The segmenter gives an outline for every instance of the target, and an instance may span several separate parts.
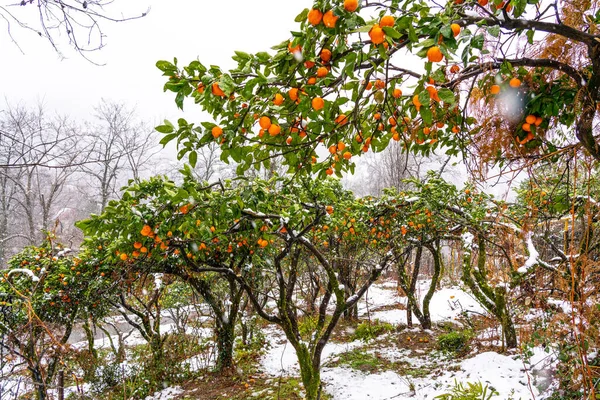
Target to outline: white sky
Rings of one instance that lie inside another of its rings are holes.
[[[142,19],[116,24],[107,22],[103,25],[107,46],[101,51],[91,54],[93,60],[107,65],[95,66],[70,50],[66,43],[61,43],[61,49],[68,58],[61,60],[48,42],[33,32],[20,29],[13,25],[12,32],[25,54],[12,44],[6,32],[6,24],[0,18],[0,94],[11,102],[22,101],[30,105],[41,98],[50,110],[75,117],[87,118],[102,98],[123,102],[136,108],[139,115],[153,122],[167,118],[174,119],[181,115],[175,106],[173,93],[163,93],[162,88],[165,80],[154,64],[160,59],[178,58],[180,65],[185,65],[198,57],[205,65],[213,64],[228,68],[235,66],[231,58],[235,49],[253,52],[265,50],[291,36],[290,31],[299,25],[293,21],[298,13],[312,4],[312,0],[257,0],[253,1],[235,0],[204,1],[200,0],[116,0],[112,10],[118,14],[127,5],[125,12],[131,15],[140,14],[150,7],[150,13]],[[23,19],[31,22],[35,15],[31,14]],[[16,7],[18,11],[29,11],[22,7]],[[34,5],[30,12],[37,11]]]

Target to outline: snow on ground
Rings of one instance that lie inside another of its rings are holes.
[[[270,341],[270,348],[263,358],[261,363],[264,372],[274,376],[299,374],[299,367],[295,351],[291,344],[285,338],[280,330],[275,327],[268,327],[265,333]],[[322,366],[332,356],[349,351],[364,344],[361,340],[348,343],[337,343],[329,342],[325,347],[322,353]]]
[[[551,376],[555,360],[542,349],[533,349],[533,356],[525,363],[520,356],[501,355],[495,352],[487,352],[459,361],[434,353],[417,356],[408,349],[395,347],[389,340],[383,340],[382,347],[358,341],[347,343],[328,343],[323,352],[322,365],[326,365],[339,354],[365,346],[365,352],[373,353],[377,350],[380,355],[392,362],[404,362],[412,368],[422,368],[430,374],[424,377],[403,376],[391,370],[378,373],[366,373],[343,366],[337,367],[323,367],[321,375],[327,392],[334,400],[391,399],[399,400],[432,399],[441,394],[449,392],[455,383],[481,382],[492,387],[500,393],[498,399],[514,398],[524,400],[543,398],[538,387],[544,391],[552,381]],[[359,315],[395,324],[406,323],[406,309],[382,309],[395,305],[399,307],[406,305],[406,298],[399,296],[393,283],[385,282],[370,287],[367,297],[359,302]],[[430,306],[432,321],[436,322],[454,320],[464,311],[485,314],[483,309],[474,298],[459,288],[446,288],[435,292]],[[294,349],[277,328],[269,327],[266,333],[272,345],[261,361],[263,371],[272,376],[287,375],[299,376],[298,365]],[[420,281],[419,290],[422,297],[428,286]]]
[[[167,400],[175,398],[175,397],[184,392],[184,391],[181,387],[177,386],[175,387],[169,387],[159,392],[154,393],[153,395],[149,396],[146,397],[145,400]]]

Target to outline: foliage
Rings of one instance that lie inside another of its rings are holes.
[[[440,350],[444,352],[453,353],[463,353],[467,351],[469,342],[473,336],[472,332],[468,330],[458,330],[455,331],[439,335],[437,339],[437,345]]]
[[[455,381],[455,384],[450,393],[443,394],[435,397],[435,399],[446,400],[488,400],[495,396],[500,395],[495,389],[483,384],[480,382],[475,383],[467,382],[466,387],[464,383]]]
[[[353,340],[362,340],[366,342],[379,336],[386,333],[393,332],[395,328],[389,323],[383,322],[376,320],[372,322],[370,321],[365,321],[358,324],[352,336]]]
[[[369,352],[364,348],[357,348],[339,355],[339,365],[346,365],[353,369],[359,370],[363,372],[373,373],[380,370],[385,362],[379,357]]]
[[[318,173],[320,177],[354,170],[354,157],[371,150],[377,152],[386,148],[391,140],[400,141],[407,150],[426,155],[438,150],[450,155],[474,153],[482,158],[503,164],[542,155],[556,156],[578,144],[600,160],[600,151],[591,122],[596,114],[600,83],[600,64],[596,63],[597,35],[587,32],[586,7],[579,9],[566,5],[546,13],[534,2],[453,1],[442,4],[405,0],[363,5],[358,12],[346,10],[339,1],[316,1],[312,9],[331,12],[332,19],[323,22],[311,20],[308,9],[303,10],[296,19],[300,26],[292,32],[292,37],[272,47],[274,54],[267,52],[252,54],[237,50],[233,58],[237,65],[229,72],[196,60],[182,67],[176,58],[173,62],[162,60],[156,64],[167,79],[163,90],[175,93],[175,102],[181,109],[187,97],[210,114],[213,120],[197,124],[180,118],[176,125],[168,121],[156,128],[164,134],[163,144],[177,139],[180,159],[187,154],[192,165],[197,161],[197,149],[215,143],[222,148],[222,159],[237,162],[239,174],[251,167],[268,167],[272,158],[280,154],[290,172]],[[408,55],[415,60],[424,59],[422,68],[399,67]],[[570,41],[574,47],[556,60],[557,48]],[[513,37],[520,38],[524,48],[518,51],[511,45]],[[575,14],[568,24],[563,22],[562,12]]]

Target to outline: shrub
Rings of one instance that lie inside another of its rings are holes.
[[[357,326],[355,331],[353,335],[353,340],[362,340],[366,342],[383,334],[394,331],[394,326],[388,323],[375,320],[374,322],[366,321],[361,323]]]
[[[444,352],[455,353],[460,353],[465,352],[468,348],[468,344],[472,336],[472,332],[468,330],[461,331],[456,331],[445,334],[440,335],[437,339],[437,343],[439,350]]]
[[[456,381],[450,393],[446,393],[435,397],[435,399],[446,400],[488,400],[495,396],[500,395],[494,388],[484,385],[480,382],[474,383],[469,382],[465,385]]]

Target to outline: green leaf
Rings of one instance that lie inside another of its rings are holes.
[[[155,130],[161,133],[165,134],[169,134],[173,132],[174,131],[174,127],[171,125],[172,126],[166,125],[160,125],[156,127],[155,126]],[[169,139],[170,140],[173,138]],[[162,144],[162,141],[161,142]]]
[[[294,21],[299,23],[305,21],[307,18],[309,10],[308,8],[305,8],[301,13],[297,15]]]
[[[492,26],[487,29],[487,32],[492,36],[497,38],[498,36],[499,38],[500,31],[500,27],[496,25],[497,26]]]
[[[535,30],[531,29],[527,31],[526,34],[528,41],[529,44],[533,44],[533,39],[535,32]]]
[[[177,71],[177,67],[171,63],[170,62],[161,60],[156,63],[156,67],[162,71],[164,72],[168,72]]]
[[[421,107],[420,109],[420,113],[423,119],[423,123],[428,126],[432,124],[433,120],[433,115],[431,111],[428,107]]]
[[[178,136],[175,132],[174,134],[169,134],[162,138],[159,143],[164,146],[170,142],[172,140]]]
[[[454,93],[450,90],[445,88],[443,88],[438,91],[438,95],[441,100],[445,103],[450,104],[454,104],[456,100]]]
[[[386,35],[394,39],[399,39],[401,36],[401,34],[396,30],[392,27],[389,27],[387,26],[382,28]]]
[[[195,168],[197,161],[197,153],[196,151],[192,151],[189,155],[189,162],[193,169],[194,168]]]
[[[479,34],[479,35],[474,36],[471,41],[471,45],[472,47],[477,49],[482,50],[484,44],[485,38],[483,34]]]

